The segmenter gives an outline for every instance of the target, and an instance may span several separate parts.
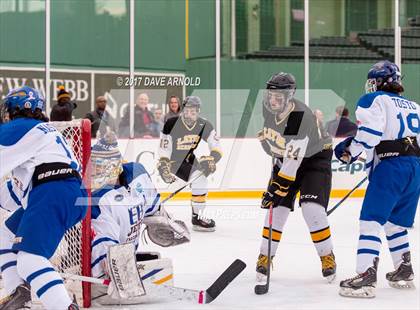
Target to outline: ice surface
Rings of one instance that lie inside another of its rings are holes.
[[[329,285],[321,274],[321,264],[311,240],[308,230],[299,209],[290,215],[284,231],[280,245],[275,257],[269,294],[260,296],[254,295],[255,275],[255,265],[259,250],[264,211],[258,207],[259,200],[213,200],[208,203],[209,215],[215,216],[217,231],[212,233],[192,232],[191,243],[172,248],[163,249],[151,245],[141,246],[145,250],[161,251],[163,257],[172,257],[175,274],[175,285],[182,287],[200,289],[206,289],[234,259],[239,258],[246,262],[248,266],[243,272],[212,304],[200,305],[184,301],[161,300],[155,303],[121,307],[113,306],[100,309],[271,309],[395,309],[400,310],[420,308],[420,298],[418,289],[407,291],[393,289],[389,287],[385,279],[385,273],[393,269],[391,258],[387,249],[386,239],[382,237],[383,247],[379,269],[378,282],[375,300],[343,298],[338,295],[338,284],[340,280],[355,275],[355,258],[358,236],[358,218],[362,199],[349,199],[330,216],[330,222],[338,267],[336,281]],[[419,289],[419,236],[418,231],[419,217],[417,214],[415,227],[409,231],[415,275],[415,284]],[[177,201],[167,205],[167,210],[190,225],[191,208],[188,201]],[[330,202],[330,207],[339,200],[335,199]]]

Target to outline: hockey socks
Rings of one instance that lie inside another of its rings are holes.
[[[273,218],[271,251],[271,255],[274,256],[277,250],[282,234],[282,232],[290,212],[290,209],[285,207],[280,206],[273,209]],[[267,255],[268,251],[268,241],[269,241],[268,237],[269,223],[268,224],[269,218],[269,212],[267,212],[265,219],[264,226],[262,234],[262,240],[260,248],[260,254]]]
[[[367,269],[371,267],[375,259],[379,257],[381,245],[381,241],[380,236],[381,226],[378,222],[372,221],[366,221],[360,220],[360,233],[358,245],[357,257],[357,261],[356,272],[359,274],[364,273]]]
[[[54,269],[49,261],[44,257],[20,251],[17,256],[17,269],[20,276],[30,285],[32,290],[37,296],[47,310],[51,309],[58,310],[67,310],[72,301],[69,296],[65,287],[62,279],[58,273]]]
[[[17,256],[16,252],[12,250],[13,240],[14,236],[3,224],[0,229],[0,268],[3,280],[3,285],[6,291],[7,295],[11,294],[19,285],[24,283],[22,279],[19,277],[17,269]]]
[[[385,231],[389,249],[393,262],[395,269],[399,267],[403,260],[402,258],[403,254],[410,251],[409,243],[408,238],[408,233],[406,229],[400,226],[387,222],[384,226]]]
[[[316,203],[310,202],[302,203],[302,213],[307,225],[308,229],[310,230],[311,238],[313,242],[318,254],[320,257],[328,255],[332,253],[333,248],[331,234],[328,220],[326,212],[324,207]]]

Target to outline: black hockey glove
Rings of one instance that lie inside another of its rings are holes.
[[[216,165],[215,160],[213,156],[201,156],[199,160],[200,167],[200,171],[202,171],[207,178],[208,176],[216,171]]]
[[[261,208],[266,209],[270,208],[272,204],[273,208],[278,207],[281,201],[288,193],[290,186],[293,182],[279,176],[275,176],[277,177],[271,179],[269,185],[267,189],[263,194],[262,199]]]
[[[175,176],[171,173],[171,163],[169,159],[165,157],[163,157],[159,159],[159,162],[157,168],[161,177],[165,183],[172,183],[176,180]]]

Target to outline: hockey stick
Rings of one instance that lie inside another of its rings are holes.
[[[269,210],[269,225],[268,246],[268,256],[267,279],[265,284],[259,284],[255,286],[254,290],[255,294],[260,295],[268,293],[270,281],[271,265],[271,252],[272,232],[273,212],[273,204],[271,204]]]
[[[195,177],[195,178],[188,182],[184,185],[172,193],[166,198],[162,201],[161,202],[162,205],[167,202],[167,201],[171,199],[181,191],[186,188],[186,187],[190,185],[200,177],[204,174],[203,173],[202,171],[200,174]]]
[[[368,178],[369,177],[366,177],[363,179],[352,189],[333,207],[329,210],[327,212],[327,216],[328,216],[344,202],[349,196],[365,182]],[[358,160],[364,163],[366,163],[366,159],[361,157],[359,157]]]
[[[205,290],[199,290],[163,285],[145,283],[146,291],[152,291],[159,294],[164,297],[169,297],[180,300],[186,300],[202,304],[206,304],[210,303],[217,298],[232,281],[245,269],[246,265],[243,261],[236,259],[217,279],[212,285]],[[110,280],[101,279],[64,273],[60,274],[65,278],[87,282],[107,286],[110,284]]]
[[[334,207],[327,211],[327,216],[328,216],[344,202],[351,194],[365,182],[368,178],[369,177],[365,177],[365,178],[361,180],[358,184],[345,195]]]

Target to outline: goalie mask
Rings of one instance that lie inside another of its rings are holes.
[[[201,100],[199,97],[195,96],[189,96],[184,99],[181,115],[182,120],[187,126],[192,127],[195,123],[199,117],[201,104]]]
[[[263,101],[265,108],[269,111],[274,114],[281,113],[286,110],[286,108],[289,104],[295,93],[296,87],[296,82],[294,76],[288,73],[281,72],[274,75],[267,81],[266,85],[266,89]]]
[[[107,186],[114,186],[117,182],[122,171],[122,156],[118,148],[118,143],[114,133],[107,133],[92,147],[91,154],[91,163],[92,171],[91,175],[92,189],[98,189]]]

